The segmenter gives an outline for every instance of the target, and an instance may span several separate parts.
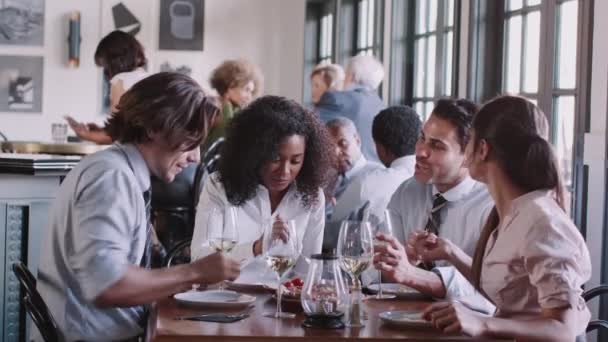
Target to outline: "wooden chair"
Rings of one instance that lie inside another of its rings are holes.
[[[186,239],[176,244],[168,253],[164,263],[164,267],[170,267],[178,264],[182,264],[189,263],[191,259],[190,248],[192,239]]]

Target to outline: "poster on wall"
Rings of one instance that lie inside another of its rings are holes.
[[[44,0],[2,0],[0,3],[0,44],[15,45],[42,46],[44,39]]]
[[[203,50],[204,7],[204,0],[161,0],[160,6],[159,31],[159,49],[164,50]]]
[[[39,56],[0,56],[0,112],[42,112],[43,80],[43,58]]]

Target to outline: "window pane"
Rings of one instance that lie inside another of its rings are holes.
[[[556,98],[555,105],[555,134],[553,138],[555,145],[557,156],[564,178],[564,184],[570,194],[573,190],[572,185],[572,179],[574,136],[575,100],[574,96],[562,96]],[[570,204],[566,203],[566,208],[570,208]]]
[[[447,0],[446,3],[446,22],[445,20],[446,26],[450,27],[454,25],[454,0]]]
[[[361,48],[365,46],[367,30],[368,30],[367,21],[367,11],[368,0],[360,0],[359,4],[358,23],[359,21],[358,30],[357,43],[357,47]]]
[[[523,82],[524,91],[530,93],[536,93],[538,89],[539,69],[540,32],[540,20],[541,16],[540,11],[534,11],[526,16],[526,25],[525,48]]]
[[[557,77],[557,86],[561,89],[573,89],[576,85],[576,62],[577,40],[577,15],[578,5],[577,1],[570,1],[560,5],[559,10],[557,48],[557,57],[559,65]]]
[[[508,0],[508,4],[507,9],[510,11],[516,10],[522,8],[523,4],[523,0]]]
[[[506,91],[512,93],[520,93],[520,83],[521,63],[520,59],[521,55],[521,43],[522,21],[522,16],[515,16],[507,20],[507,36],[506,38],[507,42],[506,61],[504,69],[506,82],[505,81]]]
[[[435,83],[435,72],[436,68],[435,64],[436,60],[436,36],[433,35],[428,38],[427,62],[426,85],[426,91],[425,95],[428,97],[435,97],[435,91],[434,93]]]
[[[427,9],[426,11],[427,0],[421,0],[416,2],[417,8],[417,14],[416,18],[417,22],[416,29],[416,33],[423,33],[427,31],[426,27],[427,27],[426,21],[427,17]]]
[[[418,102],[414,102],[414,108],[417,114],[419,115],[420,119],[424,121],[426,115],[424,112],[424,103],[421,101],[416,101]]]
[[[527,6],[532,6],[539,5],[541,2],[541,0],[527,0]]]
[[[450,96],[452,95],[452,66],[453,60],[452,62],[453,50],[453,33],[454,32],[450,31],[445,34],[445,49],[444,47],[445,54],[444,63],[443,61],[444,69],[444,84],[443,95]]]
[[[423,95],[424,89],[425,65],[426,38],[422,38],[415,41],[415,51],[416,55],[414,69],[415,74],[414,97],[422,97]]]
[[[425,102],[425,111],[424,118],[426,119],[430,116],[432,111],[434,108],[434,104],[432,101],[429,101]]]
[[[435,31],[437,26],[437,20],[438,4],[438,0],[429,0],[429,5],[428,3],[429,9],[429,20],[428,27],[429,27],[428,31]]]
[[[368,24],[367,37],[367,44],[366,46],[370,47],[374,45],[374,32],[375,28],[374,15],[375,11],[374,10],[375,6],[374,4],[375,0],[369,0],[367,12],[367,20]]]

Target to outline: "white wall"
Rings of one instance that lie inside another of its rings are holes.
[[[159,0],[138,0],[152,5],[152,38],[146,49],[151,71],[158,71],[159,64],[168,59],[174,63],[183,61],[193,65],[193,77],[207,87],[207,80],[212,69],[227,58],[245,57],[260,66],[265,76],[265,94],[280,94],[301,101],[302,85],[304,22],[305,0],[205,0],[204,50],[200,52],[175,52],[159,51],[157,41]],[[42,113],[0,113],[0,130],[12,140],[50,140],[50,123],[62,121],[62,116],[68,114],[85,121],[103,122],[104,118],[100,113],[101,71],[94,65],[93,56],[97,43],[102,37],[100,16],[102,0],[46,0],[45,27],[45,41],[43,47],[33,48],[0,46],[1,55],[32,55],[44,56],[44,89]],[[81,66],[72,70],[67,67],[67,41],[68,29],[67,14],[74,10],[81,11],[82,21]]]

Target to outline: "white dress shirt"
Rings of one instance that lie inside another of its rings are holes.
[[[238,233],[237,246],[228,254],[232,257],[242,261],[246,264],[241,271],[241,278],[262,278],[269,270],[262,259],[253,255],[253,243],[261,237],[265,229],[265,224],[270,224],[273,217],[279,216],[285,221],[294,220],[298,242],[302,248],[301,255],[307,257],[321,252],[322,243],[325,220],[324,209],[324,197],[321,189],[319,189],[317,204],[309,210],[303,206],[295,185],[293,183],[273,213],[271,211],[270,199],[268,191],[264,186],[259,185],[255,196],[244,204],[236,208]],[[207,218],[212,208],[222,209],[229,204],[224,188],[218,178],[218,173],[211,174],[203,188],[197,208],[191,251],[193,261],[213,252],[207,242]],[[306,263],[299,261],[294,271],[301,274],[306,273]]]
[[[352,181],[342,195],[337,203],[331,218],[332,221],[342,221],[346,219],[352,211],[362,206],[365,202],[369,201],[374,215],[382,218],[381,213],[387,206],[394,192],[402,183],[413,175],[415,164],[415,156],[411,155],[395,159],[391,164],[389,168],[378,168],[361,175]]]
[[[440,211],[440,224],[438,232],[439,236],[451,241],[469,255],[473,255],[481,232],[493,205],[493,201],[485,185],[468,177],[451,189],[441,194],[448,202]],[[406,181],[397,189],[389,203],[388,208],[391,212],[391,216],[395,238],[404,243],[411,232],[424,229],[430,214],[434,196],[439,191],[431,184],[421,184],[413,177]],[[446,298],[452,298],[467,299],[464,297],[471,297],[468,304],[487,311],[492,307],[457,270],[446,261],[439,261],[433,271],[439,274],[446,288]]]

